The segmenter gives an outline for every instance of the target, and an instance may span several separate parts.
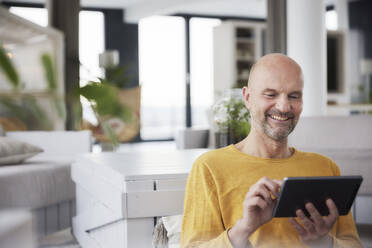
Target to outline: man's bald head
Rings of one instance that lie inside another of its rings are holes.
[[[270,76],[283,78],[289,76],[296,77],[303,82],[303,77],[301,67],[292,59],[285,55],[278,53],[269,54],[264,56],[257,61],[252,67],[250,73],[248,81],[248,87],[251,88],[253,87],[262,80]]]
[[[296,125],[302,110],[303,75],[300,67],[293,59],[281,54],[270,54],[263,57],[252,67],[249,78],[248,87],[244,87],[243,91],[246,107],[250,110],[251,116],[251,123],[252,127],[251,132],[268,137],[276,141],[285,141]]]

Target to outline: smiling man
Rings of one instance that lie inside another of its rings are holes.
[[[330,215],[322,217],[311,203],[305,205],[311,216],[307,218],[301,210],[296,211],[297,218],[271,218],[276,201],[274,196],[278,194],[283,177],[328,176],[340,176],[340,170],[334,162],[327,158],[318,154],[302,152],[288,146],[288,135],[294,130],[302,111],[303,74],[300,67],[295,61],[282,54],[269,54],[260,59],[252,68],[248,82],[248,86],[243,88],[244,101],[251,114],[251,130],[248,136],[240,142],[223,148],[208,152],[197,159],[189,176],[186,188],[181,240],[181,247],[273,247],[362,247],[350,212],[347,216],[340,216],[332,199],[326,201]]]

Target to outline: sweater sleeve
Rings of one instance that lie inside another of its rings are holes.
[[[226,247],[233,248],[230,242],[222,220],[219,202],[217,194],[217,188],[211,172],[206,164],[199,159],[194,164],[191,172],[188,178],[185,194],[184,209],[181,238],[181,247],[184,248],[190,247],[219,248]]]
[[[335,225],[331,233],[333,237],[334,241],[334,247],[339,247],[337,248],[346,247],[363,247],[363,246],[360,240],[353,218],[351,211],[345,216],[340,216],[335,224]],[[333,162],[332,161],[333,170],[336,176],[340,176],[341,175],[339,167]]]
[[[336,234],[334,237],[334,247],[340,248],[346,247],[352,247],[354,248],[363,247],[363,246],[360,240],[355,226],[351,212],[348,215],[344,216],[340,216],[336,223],[336,227],[335,230]]]

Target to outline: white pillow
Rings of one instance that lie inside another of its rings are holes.
[[[6,165],[17,164],[21,163],[28,158],[29,158],[39,153],[43,152],[44,151],[40,148],[36,146],[23,142],[13,139],[6,137],[0,137],[0,165]]]
[[[182,222],[183,215],[172,215],[174,216],[170,216],[162,217],[163,223],[167,231],[168,243],[168,248],[179,248],[180,246],[180,238],[181,234]]]

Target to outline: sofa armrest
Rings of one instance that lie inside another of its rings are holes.
[[[209,130],[207,129],[202,129],[184,128],[186,129],[182,129],[178,130],[176,137],[176,145],[177,149],[188,149],[203,148],[207,148],[208,144]]]
[[[351,116],[313,116],[301,117],[293,133],[288,137],[288,141],[291,146],[298,147],[312,147],[318,149],[372,149],[372,134],[371,130],[372,122],[372,115],[353,115]]]
[[[45,154],[52,155],[78,155],[76,154],[91,152],[92,146],[92,139],[91,132],[85,130],[83,131],[16,131],[6,132],[5,135],[6,136],[37,146],[43,149]]]

